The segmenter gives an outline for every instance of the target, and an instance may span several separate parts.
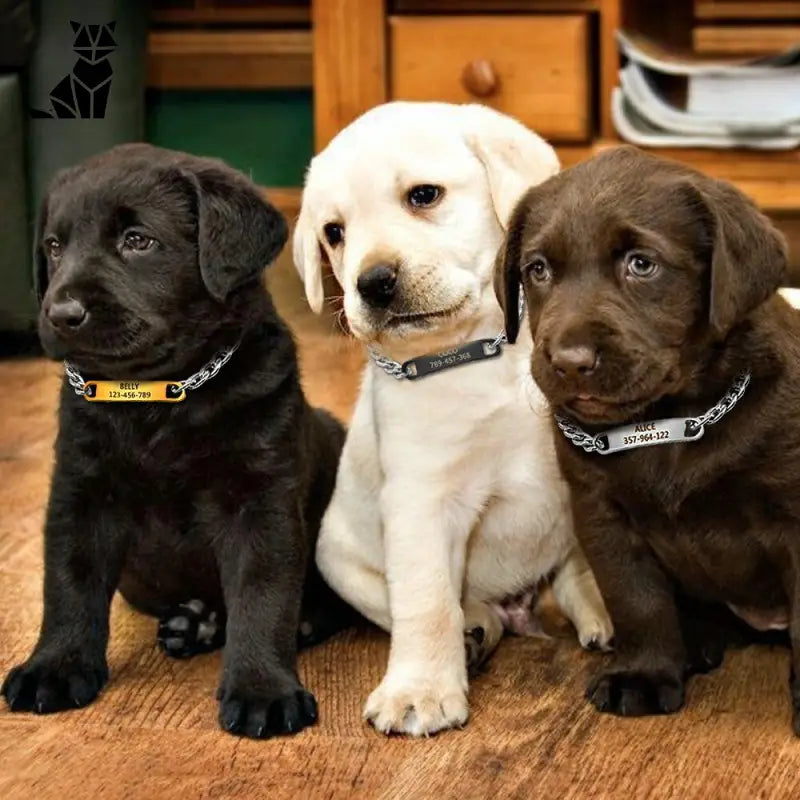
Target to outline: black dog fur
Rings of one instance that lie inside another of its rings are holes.
[[[84,706],[95,698],[108,678],[109,603],[116,588],[139,610],[166,618],[183,602],[194,598],[226,620],[219,720],[225,730],[254,737],[296,732],[317,719],[316,700],[300,685],[295,667],[298,630],[303,619],[301,644],[320,640],[348,622],[349,611],[322,582],[310,559],[322,515],[332,492],[344,431],[332,417],[307,405],[300,384],[294,342],[262,283],[262,271],[286,243],[286,223],[244,176],[221,163],[143,145],[122,145],[57,175],[41,211],[35,257],[41,310],[39,328],[44,351],[54,359],[68,358],[86,379],[186,379],[226,346],[241,344],[222,372],[177,403],[93,403],[79,397],[65,380],[61,391],[60,424],[45,533],[44,616],[39,639],[29,660],[12,670],[1,688],[11,710],[45,712]],[[58,319],[64,303],[76,303],[88,313],[85,318]]]

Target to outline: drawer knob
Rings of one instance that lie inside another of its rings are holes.
[[[493,66],[488,60],[476,59],[466,65],[462,73],[461,79],[464,89],[470,94],[477,97],[488,97],[495,93],[498,87],[499,81]]]

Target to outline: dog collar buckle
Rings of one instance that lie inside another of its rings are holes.
[[[731,410],[742,397],[750,382],[751,377],[749,373],[742,373],[734,381],[731,387],[717,404],[698,417],[672,418],[628,424],[593,435],[586,432],[579,425],[563,415],[555,415],[557,425],[567,439],[588,453],[594,452],[605,455],[627,450],[662,444],[696,441],[704,435],[706,426],[716,423]]]

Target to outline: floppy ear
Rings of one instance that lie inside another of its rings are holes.
[[[521,272],[520,268],[522,235],[524,226],[527,192],[516,206],[510,218],[504,242],[501,246],[495,261],[494,284],[495,294],[504,312],[505,333],[509,343],[514,344],[518,336],[520,320],[519,307]]]
[[[261,197],[257,189],[237,173],[219,168],[184,172],[195,188],[197,199],[197,228],[199,265],[202,279],[211,296],[221,302],[235,289],[257,278],[279,253],[288,238],[287,225],[282,215]]]
[[[322,310],[324,299],[324,291],[322,271],[323,264],[321,246],[312,222],[305,195],[304,195],[300,213],[295,227],[293,239],[293,257],[295,266],[303,282],[308,303],[313,312],[318,314]]]
[[[713,249],[711,259],[709,322],[714,332],[720,337],[725,336],[732,326],[773,294],[782,283],[787,266],[788,256],[785,239],[745,195],[727,182],[707,180],[699,188],[713,222]]]
[[[527,189],[544,181],[559,171],[560,167],[558,158],[553,148],[539,136],[516,120],[483,105],[468,105],[463,107],[466,123],[465,137],[468,145],[481,161],[486,169],[495,212],[502,228],[506,229],[514,206]]]

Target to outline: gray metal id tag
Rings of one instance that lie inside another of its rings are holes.
[[[669,418],[665,419],[631,424],[612,429],[596,435],[595,440],[598,453],[605,455],[625,450],[661,444],[690,441],[696,440],[702,437],[705,429],[702,425],[698,425],[695,420],[687,418]]]
[[[403,363],[401,367],[407,380],[415,380],[431,374],[465,364],[496,357],[502,354],[502,345],[491,339],[478,339],[456,348],[439,353],[419,356]]]

